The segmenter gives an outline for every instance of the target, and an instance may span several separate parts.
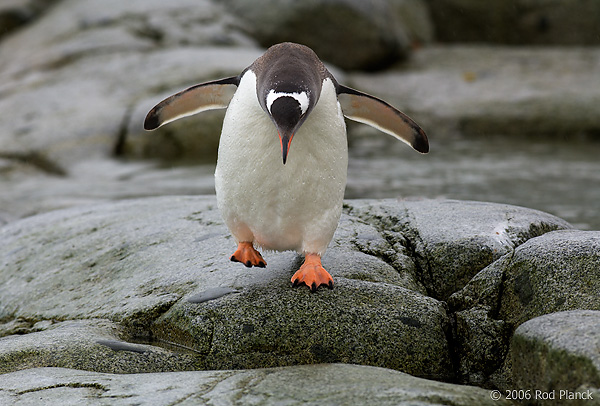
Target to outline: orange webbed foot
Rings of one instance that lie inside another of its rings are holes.
[[[240,242],[237,249],[234,253],[230,258],[231,261],[243,263],[246,267],[250,267],[255,266],[264,268],[267,265],[265,260],[263,259],[261,255],[253,246],[252,242]]]
[[[315,254],[307,254],[304,263],[291,279],[293,286],[304,284],[309,287],[312,292],[316,292],[319,286],[325,285],[331,289],[333,289],[333,279],[329,273],[322,267],[320,256]]]

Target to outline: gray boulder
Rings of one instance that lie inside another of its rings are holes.
[[[600,310],[599,284],[600,256],[600,232],[589,232],[569,230],[562,230],[548,233],[529,240],[481,271],[460,291],[450,297],[449,304],[456,320],[457,352],[460,359],[460,374],[466,382],[483,382],[489,379],[499,386],[511,386],[510,368],[511,358],[505,359],[510,347],[510,339],[515,329],[526,321],[542,315],[562,311],[579,309]]]
[[[417,0],[409,1],[386,1],[382,0],[367,2],[356,0],[337,0],[329,1],[313,0],[300,2],[291,0],[283,1],[262,0],[250,2],[242,0],[225,0],[226,8],[242,20],[244,29],[264,47],[287,41],[302,43],[312,48],[325,61],[349,70],[365,69],[370,70],[382,68],[400,59],[406,58],[409,52],[410,38],[431,40],[432,30],[425,2]],[[409,35],[408,31],[409,27],[413,30]]]
[[[499,387],[505,389],[512,388],[511,381],[502,374],[502,367],[507,357],[509,346],[509,341],[513,331],[508,323],[500,319],[494,318],[486,308],[473,308],[453,313],[454,329],[453,335],[455,339],[453,348],[455,352],[457,361],[457,374],[459,382],[486,387]]]
[[[1,249],[0,294],[3,303],[0,318],[10,324],[5,329],[10,333],[15,320],[23,319],[28,321],[108,319],[122,326],[120,335],[125,341],[155,339],[190,349],[203,368],[225,369],[326,362],[346,362],[392,367],[421,376],[450,379],[453,375],[447,337],[449,322],[443,303],[409,289],[420,286],[406,276],[398,275],[394,268],[380,258],[350,249],[354,241],[379,247],[387,244],[376,231],[356,219],[346,218],[324,262],[336,280],[336,288],[311,295],[307,289],[291,289],[290,278],[301,262],[295,253],[267,253],[268,270],[248,269],[227,259],[235,247],[217,211],[214,198],[165,197],[70,209],[28,218],[0,228]],[[5,359],[15,359],[20,352],[12,346],[4,354]],[[45,348],[39,355],[41,364],[50,358]],[[51,362],[45,366],[70,366]],[[132,373],[144,367],[132,365]],[[347,259],[338,263],[334,260],[343,256]],[[201,292],[209,299],[197,299]],[[25,345],[34,355],[39,352]]]
[[[0,338],[0,374],[20,370],[49,366],[110,373],[129,373],[136,372],[143,373],[191,370],[198,369],[199,365],[196,356],[151,345],[125,342],[120,337],[123,333],[123,328],[116,323],[103,319],[72,320],[60,322],[45,320],[34,322],[18,318],[19,329],[14,329],[14,321],[12,328],[4,329],[3,334],[12,334]]]
[[[504,270],[502,287],[503,291],[499,304],[499,317],[517,326],[526,321],[535,317],[554,312],[578,309],[600,310],[600,231],[565,231],[552,232],[529,241],[518,248]]]
[[[521,324],[513,336],[511,349],[513,378],[516,387],[533,388],[550,394],[545,402],[540,401],[535,404],[556,404],[558,400],[563,404],[600,405],[600,327],[600,311],[581,310],[554,313],[538,317]]]
[[[443,303],[414,292],[391,285],[353,280],[337,277],[334,291],[322,291],[313,296],[307,289],[291,290],[288,278],[265,281],[263,286],[228,294],[221,299],[199,303],[180,302],[159,318],[152,327],[153,336],[161,340],[185,345],[203,356],[204,369],[242,369],[275,366],[338,362],[379,366],[403,371],[418,376],[441,380],[451,379],[453,373],[446,333],[450,330]]]
[[[600,5],[595,0],[567,0],[559,1],[537,0],[494,0],[483,2],[475,0],[430,0],[429,4],[438,40],[446,42],[491,42],[507,44],[520,44],[591,45],[600,43],[600,30],[597,23],[600,18]]]
[[[467,284],[478,272],[504,255],[511,252],[525,241],[553,230],[571,228],[567,222],[546,213],[513,206],[480,202],[469,202],[449,200],[407,200],[401,201],[386,200],[378,202],[355,202],[349,207],[350,213],[369,222],[379,229],[393,247],[398,247],[397,252],[408,251],[415,260],[417,279],[423,285],[430,296],[444,300]],[[385,257],[385,252],[379,252],[380,256]],[[392,258],[394,254],[386,254]]]
[[[448,284],[460,289],[465,268],[474,273],[505,250],[552,229],[568,227],[562,220],[543,213],[515,207],[472,202],[440,201],[347,201],[343,218],[323,262],[337,281],[334,291],[324,289],[313,295],[306,289],[291,289],[290,278],[302,261],[295,253],[267,253],[268,270],[248,269],[227,260],[235,246],[219,215],[214,197],[162,197],[74,208],[31,217],[0,228],[0,295],[3,304],[0,313],[6,335],[29,331],[23,320],[33,324],[50,320],[110,320],[119,326],[118,335],[122,341],[155,340],[188,349],[196,356],[195,364],[207,369],[230,369],[328,362],[356,363],[394,368],[419,376],[447,380],[453,377],[451,324],[445,304],[430,296],[436,286]],[[23,365],[72,366],[58,362],[47,364],[49,349],[38,350],[24,344],[33,359]],[[162,355],[169,369],[178,363],[188,366],[192,362],[169,353]],[[5,360],[19,360],[19,352],[13,344],[2,354]],[[470,216],[475,221],[457,230],[457,219]],[[449,278],[442,270],[455,267],[456,279]],[[133,364],[131,372],[138,372],[148,366]],[[97,349],[97,345],[85,348],[85,352]],[[5,368],[17,368],[10,361]],[[72,348],[80,348],[81,339]],[[105,370],[101,362],[96,370]],[[466,252],[457,258],[460,249]],[[85,368],[94,369],[93,362]]]
[[[425,380],[395,371],[380,368],[354,365],[333,364],[247,370],[178,372],[116,375],[59,368],[42,368],[0,375],[0,402],[4,405],[17,404],[39,404],[41,400],[48,404],[96,405],[109,403],[113,405],[157,404],[281,405],[286,404],[319,405],[346,405],[365,404],[377,406],[417,405],[505,405],[510,403],[503,401],[492,401],[487,390]]]
[[[68,173],[70,165],[87,159],[124,154],[153,156],[144,145],[135,147],[135,137],[129,138],[131,114],[136,116],[135,134],[142,133],[141,122],[146,111],[168,94],[207,79],[238,73],[263,52],[252,46],[252,42],[229,27],[230,17],[224,15],[220,7],[208,1],[144,2],[101,2],[86,0],[60,2],[34,24],[2,41],[0,48],[0,67],[4,80],[0,105],[5,117],[0,123],[5,130],[0,136],[0,156],[24,160],[32,156],[39,158],[30,162],[50,162],[55,169],[53,173]],[[193,141],[158,133],[155,138],[167,140],[164,150],[167,158],[202,149],[194,144],[214,143],[219,134],[212,123],[216,120],[208,114],[206,132],[181,131],[194,136]],[[192,121],[186,123],[195,127],[203,121]],[[50,167],[37,163],[40,169]],[[144,105],[137,107],[142,99]]]
[[[478,45],[469,46],[454,45],[443,47],[428,47],[416,52],[402,70],[391,70],[377,74],[354,73],[348,76],[347,84],[383,98],[410,115],[432,134],[438,137],[445,135],[470,135],[478,138],[483,135],[522,136],[565,136],[584,135],[595,137],[600,126],[600,86],[590,85],[598,83],[599,71],[597,60],[600,56],[600,50],[593,48],[501,48]],[[488,2],[480,2],[482,6],[487,7]]]

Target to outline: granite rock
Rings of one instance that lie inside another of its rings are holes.
[[[0,295],[3,304],[0,316],[11,327],[15,319],[30,321],[108,319],[122,326],[121,336],[125,340],[155,340],[186,348],[194,353],[204,369],[250,368],[324,362],[348,362],[397,368],[417,375],[449,380],[453,374],[448,341],[449,321],[444,304],[417,291],[419,286],[401,266],[413,263],[409,256],[390,265],[378,256],[351,249],[354,244],[386,247],[386,241],[377,231],[358,219],[346,215],[323,263],[337,280],[334,291],[323,289],[313,296],[306,288],[291,289],[290,277],[302,262],[295,253],[266,253],[267,270],[248,269],[227,259],[235,246],[218,213],[214,197],[162,197],[86,206],[43,214],[12,223],[0,229],[1,250]],[[213,300],[198,300],[200,292]]]
[[[402,247],[412,253],[418,273],[417,281],[421,282],[430,296],[444,300],[464,286],[480,271],[527,240],[553,230],[572,228],[567,222],[549,214],[515,206],[477,202],[432,199],[430,200],[385,200],[377,202],[353,203],[350,207],[350,212],[378,227],[394,247]]]
[[[3,304],[0,313],[6,335],[28,328],[19,321],[34,323],[51,320],[109,320],[120,325],[119,335],[123,341],[155,341],[185,348],[197,356],[195,363],[205,369],[229,369],[330,362],[357,363],[398,369],[418,376],[449,380],[455,375],[452,355],[454,339],[446,304],[432,295],[432,286],[452,285],[459,290],[462,276],[453,281],[442,270],[452,266],[477,272],[482,251],[487,262],[503,254],[493,249],[509,251],[526,240],[553,229],[568,227],[567,223],[547,214],[516,207],[472,202],[442,201],[347,201],[340,224],[323,262],[335,279],[335,290],[322,289],[314,295],[304,288],[291,289],[290,277],[301,264],[301,258],[290,252],[264,254],[269,269],[248,269],[227,259],[235,245],[217,211],[214,197],[161,197],[77,207],[31,217],[0,227],[0,295]],[[470,216],[473,222],[457,229],[455,219]],[[456,251],[469,246],[472,253],[456,257]],[[15,350],[5,356],[13,358]],[[44,366],[66,366],[59,363]]]
[[[470,375],[466,382],[482,382],[489,379],[499,386],[510,386],[512,381],[510,370],[514,358],[506,356],[509,351],[511,338],[516,328],[527,321],[546,314],[571,310],[600,310],[599,286],[600,253],[600,233],[594,231],[558,230],[529,240],[479,272],[462,290],[450,297],[449,305],[457,321],[458,353],[463,377]],[[578,340],[572,340],[574,348],[578,345]],[[490,353],[490,342],[496,343]]]
[[[511,353],[512,361],[512,374],[516,387],[533,388],[553,395],[554,399],[540,399],[534,404],[556,404],[557,400],[564,404],[596,405],[600,404],[600,327],[600,310],[572,310],[549,314],[531,319],[518,327],[512,339]],[[573,399],[569,399],[569,394],[573,394]]]
[[[110,373],[142,373],[193,370],[199,367],[196,356],[151,345],[127,342],[121,339],[122,327],[115,323],[104,319],[94,319],[59,321],[45,320],[34,323],[23,319],[17,319],[20,328],[2,332],[5,334],[14,333],[0,338],[0,374],[20,370],[49,366]]]
[[[374,367],[339,364],[329,364],[265,369],[213,371],[177,372],[117,375],[58,368],[40,368],[0,375],[0,402],[5,405],[20,404],[59,403],[65,405],[97,405],[109,403],[113,405],[152,404],[201,404],[238,405],[344,405],[367,404],[376,406],[419,405],[431,405],[450,404],[459,406],[482,405],[506,405],[511,403],[491,400],[487,390],[420,379],[400,372]]]
[[[532,318],[554,312],[579,309],[600,310],[600,238],[600,231],[570,231],[566,230],[553,232],[527,242],[517,249],[504,271],[503,292],[499,305],[499,316],[516,326]]]

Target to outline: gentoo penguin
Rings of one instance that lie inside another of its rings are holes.
[[[221,133],[215,176],[216,195],[220,212],[238,245],[230,259],[248,266],[266,267],[266,262],[256,248],[279,251],[294,250],[305,256],[303,264],[291,279],[293,285],[306,284],[314,293],[321,284],[333,288],[333,279],[320,262],[336,229],[341,213],[347,174],[348,150],[344,117],[370,125],[403,141],[421,153],[427,153],[429,148],[426,134],[413,120],[387,103],[375,97],[339,84],[311,49],[295,43],[281,43],[271,47],[239,75],[196,85],[169,97],[158,104],[148,113],[144,125],[145,130],[153,130],[176,119],[213,109],[227,108]]]

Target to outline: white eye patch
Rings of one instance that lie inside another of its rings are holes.
[[[281,97],[291,97],[295,99],[299,103],[302,114],[305,114],[309,106],[309,98],[306,92],[302,91],[303,92],[295,92],[291,93],[281,92],[276,92],[275,90],[271,89],[266,98],[266,104],[267,108],[271,113],[271,106],[275,100]]]

